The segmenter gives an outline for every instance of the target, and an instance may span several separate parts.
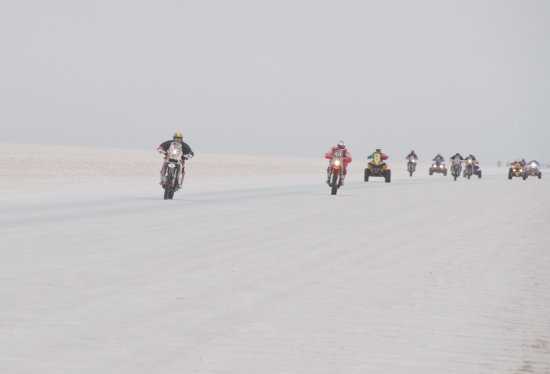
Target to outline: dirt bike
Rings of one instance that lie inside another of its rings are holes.
[[[465,161],[465,167],[463,173],[463,177],[468,177],[466,178],[470,179],[472,175],[477,175],[481,179],[482,173],[480,169],[476,168],[477,161],[470,159],[472,158],[467,158]]]
[[[336,151],[330,161],[328,183],[331,188],[331,195],[337,195],[337,190],[341,187],[343,172],[344,174],[344,159],[342,151]]]
[[[462,170],[462,161],[461,159],[457,157],[452,160],[451,171],[451,175],[454,177],[454,181],[456,181],[458,177],[459,177]]]
[[[380,152],[374,152],[372,160],[374,161],[368,162],[367,168],[364,169],[364,181],[367,183],[370,177],[383,177],[386,183],[391,183],[391,170],[387,168],[387,164],[382,160]]]
[[[165,158],[162,177],[162,186],[164,190],[164,200],[173,199],[174,193],[179,190],[182,179],[182,168],[183,166],[181,161],[182,155],[182,144],[178,142],[172,142],[167,152],[162,151],[160,152]],[[187,159],[186,155],[182,156]]]
[[[510,180],[514,177],[520,177],[524,180],[526,180],[528,176],[528,175],[524,167],[518,162],[517,162],[509,169],[508,178]]]
[[[433,175],[433,173],[443,173],[445,177],[447,174],[447,169],[444,162],[437,161],[433,163],[429,170],[429,175]]]
[[[415,171],[416,167],[416,160],[414,157],[410,157],[408,162],[407,165],[407,170],[410,176],[412,176]]]

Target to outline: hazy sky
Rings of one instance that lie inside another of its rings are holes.
[[[240,153],[321,157],[328,147],[342,138],[356,158],[362,158],[379,146],[396,160],[414,148],[425,159],[440,151],[447,157],[457,151],[477,154],[481,161],[506,160],[521,156],[550,162],[550,1],[519,0],[515,1],[413,1],[229,0],[115,1],[4,0],[0,2],[0,142],[140,148],[154,148],[179,129],[197,154],[201,152]]]

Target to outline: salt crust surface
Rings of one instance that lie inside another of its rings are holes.
[[[452,181],[451,177],[428,176],[425,163],[412,178],[405,174],[405,160],[389,160],[394,175],[389,185],[378,179],[362,182],[363,160],[353,160],[346,185],[333,197],[324,183],[326,160],[198,154],[190,163],[183,190],[171,201],[163,201],[157,175],[162,159],[153,151],[0,145],[0,373],[335,373],[485,373],[503,374],[550,373],[550,199],[548,178],[507,181],[505,169],[484,168],[483,179]]]

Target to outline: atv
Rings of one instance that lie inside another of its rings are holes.
[[[463,172],[463,177],[466,178],[470,179],[473,175],[477,175],[479,179],[480,178],[482,177],[482,172],[480,168],[479,169],[479,165],[478,161],[469,157],[464,160],[465,164],[465,166]]]
[[[532,160],[526,165],[525,172],[527,176],[535,176],[539,178],[537,179],[541,179],[542,175],[539,164],[536,160]]]
[[[515,162],[512,167],[510,167],[508,175],[508,179],[510,180],[514,177],[520,177],[524,180],[526,180],[528,176],[525,168],[518,162]]]
[[[387,164],[382,160],[380,152],[375,152],[373,155],[373,161],[368,162],[367,168],[364,169],[364,181],[367,183],[370,177],[383,177],[386,183],[391,183],[391,170],[387,168]]]
[[[429,170],[429,174],[430,176],[434,174],[432,173],[443,173],[444,176],[448,175],[447,174],[447,169],[444,162],[434,162],[430,168]]]

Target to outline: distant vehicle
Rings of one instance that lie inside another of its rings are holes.
[[[435,163],[434,161],[429,169],[429,174],[430,176],[434,174],[432,173],[443,173],[445,177],[447,174],[447,169],[444,162],[438,162],[436,161]]]
[[[526,164],[526,173],[527,177],[530,176],[537,176],[539,180],[540,178],[541,180],[542,174],[540,169],[540,165],[537,160],[533,160]]]
[[[508,173],[508,179],[510,180],[515,177],[520,177],[524,180],[528,179],[527,178],[527,173],[525,167],[524,167],[522,162],[518,161],[517,161],[513,163],[512,163]]]
[[[473,159],[469,157],[464,160],[465,164],[464,170],[463,173],[463,177],[470,179],[472,175],[477,175],[479,179],[480,178],[482,177],[482,173],[478,166],[477,167],[478,163],[477,160],[473,160]]]
[[[407,166],[407,171],[408,171],[410,176],[412,176],[416,169],[417,160],[413,157],[411,157],[408,159]]]
[[[331,195],[336,195],[338,190],[342,184],[342,179],[344,164],[343,156],[341,151],[336,151],[332,157],[330,161],[329,174],[329,187],[331,187]]]
[[[373,152],[372,162],[368,162],[367,168],[364,169],[364,181],[367,183],[370,177],[383,177],[386,183],[391,183],[391,170],[387,168],[387,164],[383,160],[381,156],[381,152]]]
[[[451,175],[453,176],[454,180],[455,182],[459,176],[462,170],[462,160],[459,158],[457,157],[453,159],[451,167]]]

